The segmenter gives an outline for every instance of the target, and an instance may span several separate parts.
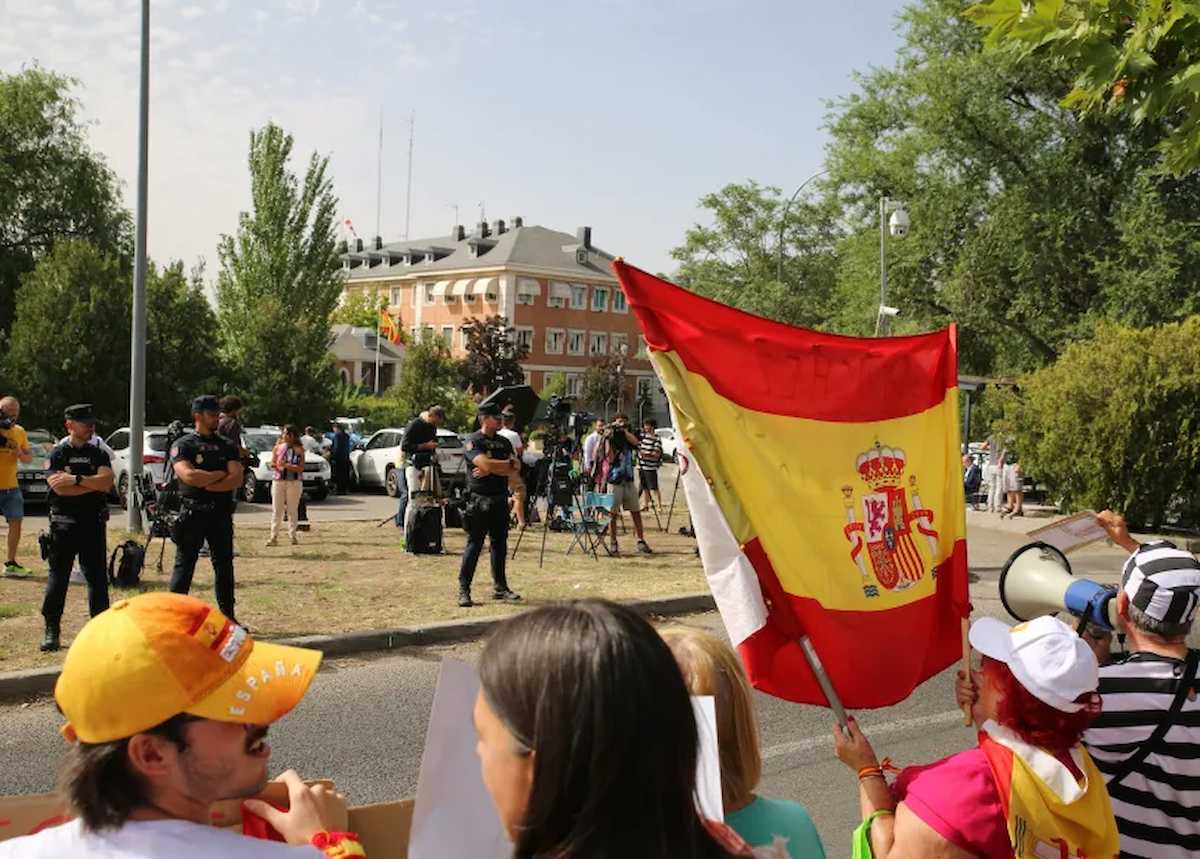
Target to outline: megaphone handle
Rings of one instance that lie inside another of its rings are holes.
[[[968,682],[972,681],[971,666],[971,649],[969,641],[969,618],[963,618],[961,623],[963,671]],[[973,725],[974,721],[971,704],[965,704],[963,707],[964,721],[964,726],[969,727]]]

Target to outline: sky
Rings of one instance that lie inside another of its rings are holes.
[[[569,232],[589,224],[595,245],[649,271],[673,271],[670,253],[693,223],[707,221],[697,202],[704,194],[750,179],[790,191],[823,165],[827,100],[853,92],[852,72],[892,63],[899,40],[894,28],[902,0],[674,0],[582,0],[422,3],[400,0],[152,0],[148,249],[154,259],[206,260],[209,279],[217,272],[216,245],[250,203],[246,159],[250,130],[273,120],[295,136],[294,167],[301,171],[313,150],[328,157],[341,214],[365,240],[375,235],[380,115],[384,138],[380,232],[387,242],[405,237],[410,116],[415,114],[410,237],[444,236],[457,223],[513,218]],[[91,140],[123,183],[124,202],[132,209],[136,191],[139,0],[0,0],[0,70],[12,73],[31,63],[75,77]]]

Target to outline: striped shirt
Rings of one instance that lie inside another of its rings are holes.
[[[660,465],[663,457],[661,440],[654,432],[642,434],[638,449],[639,468],[649,470],[657,469]]]
[[[1200,853],[1200,700],[1188,700],[1157,749],[1149,754],[1122,782],[1109,788],[1114,813],[1121,836],[1121,857],[1184,859]],[[1098,768],[1108,779],[1151,734],[1172,702],[1183,670],[1182,660],[1139,651],[1123,661],[1100,668],[1099,691],[1103,699],[1103,710],[1082,738]]]

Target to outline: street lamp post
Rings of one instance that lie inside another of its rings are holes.
[[[810,176],[802,182],[785,205],[780,218],[780,223],[777,240],[777,281],[782,282],[783,278],[782,272],[783,266],[783,237],[786,224],[786,218],[791,207],[803,189],[813,180],[828,173],[828,169],[823,169]]]
[[[138,502],[138,485],[143,472],[143,446],[144,440],[146,353],[146,298],[145,285],[147,269],[146,237],[147,233],[148,159],[149,25],[150,7],[149,0],[141,0],[141,34],[137,200],[135,243],[135,270],[132,305],[130,404],[130,436],[127,501],[128,530],[137,533],[142,531],[141,511]]]
[[[880,240],[880,296],[876,321],[875,336],[886,333],[884,321],[899,314],[898,309],[887,305],[887,264],[886,260],[887,234],[889,230],[894,238],[903,238],[907,236],[910,224],[910,218],[902,203],[891,199],[885,195],[880,197],[879,214]]]

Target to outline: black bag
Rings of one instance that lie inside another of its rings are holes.
[[[408,552],[415,554],[441,554],[443,550],[443,535],[442,512],[440,506],[425,506],[416,510],[412,516],[412,523],[409,530],[406,534],[406,547]]]
[[[137,587],[140,583],[140,576],[145,562],[145,549],[139,544],[131,540],[127,540],[112,551],[108,567],[108,576],[110,585],[118,588],[129,589]],[[118,565],[116,560],[119,553],[121,557]]]

